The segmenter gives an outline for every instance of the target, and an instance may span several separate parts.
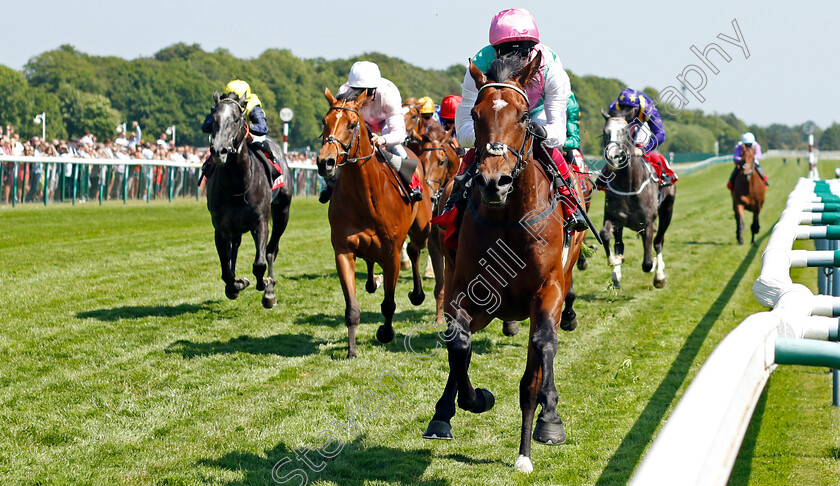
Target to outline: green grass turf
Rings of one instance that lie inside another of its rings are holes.
[[[427,301],[415,309],[405,296],[411,285],[406,271],[400,281],[395,319],[397,338],[385,346],[374,341],[382,293],[363,293],[363,264],[358,272],[362,321],[358,337],[359,358],[348,362],[343,302],[329,242],[326,209],[313,198],[296,199],[277,265],[277,307],[265,311],[252,285],[234,302],[224,298],[209,215],[204,205],[193,200],[130,204],[25,206],[0,210],[0,410],[0,484],[273,484],[272,469],[279,461],[277,479],[300,467],[311,485],[625,484],[668,415],[713,347],[747,315],[763,310],[752,297],[751,286],[759,271],[761,248],[803,166],[768,159],[764,165],[772,180],[758,245],[736,246],[730,196],[724,186],[731,167],[725,163],[680,180],[674,221],[666,239],[667,288],[654,290],[651,274],[642,273],[640,241],[628,234],[622,291],[613,290],[602,248],[585,272],[575,274],[580,326],[572,333],[561,332],[555,365],[560,411],[569,439],[563,446],[533,445],[534,473],[527,477],[512,470],[519,440],[518,383],[524,367],[527,324],[515,338],[503,337],[498,321],[474,336],[473,382],[496,393],[496,407],[480,416],[459,411],[452,421],[455,441],[426,441],[420,438],[443,388],[448,367],[444,353],[429,361],[418,361],[404,348],[407,331],[432,319],[431,281],[426,281]],[[837,484],[840,414],[830,405],[830,375],[819,369],[781,366],[773,376],[750,427],[731,484]],[[251,237],[244,237],[238,276],[249,276],[254,251]],[[434,334],[425,331],[411,342],[417,353],[428,353],[435,345]],[[329,460],[309,451],[315,473],[294,456],[320,446],[336,455]],[[795,272],[794,277],[814,288],[817,274],[813,269]],[[593,201],[592,219],[601,226],[603,195]],[[399,378],[381,377],[386,368]],[[290,476],[286,484],[299,484],[301,479]]]

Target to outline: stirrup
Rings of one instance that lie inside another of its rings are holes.
[[[568,233],[570,233],[578,231],[582,232],[588,229],[588,225],[580,209],[578,207],[570,216],[564,223],[564,230]]]

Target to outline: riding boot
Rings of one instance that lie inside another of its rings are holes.
[[[422,200],[423,196],[420,186],[416,184],[413,188],[411,183],[414,175],[414,170],[419,161],[412,159],[404,159],[385,150],[378,149],[381,155],[392,168],[396,171],[403,186],[408,194],[409,198],[413,201],[418,201]]]
[[[564,229],[569,233],[576,231],[584,231],[588,229],[588,225],[579,206],[570,198],[575,197],[569,192],[564,196],[569,198],[568,202],[563,202],[569,206],[565,213],[569,213],[564,222]],[[560,187],[568,188],[567,191],[571,191],[574,186],[574,181],[570,176],[562,180],[566,183]]]
[[[727,187],[731,192],[733,189],[734,180],[739,169],[740,168],[736,166],[733,170],[727,184]]]
[[[201,171],[202,177],[208,180],[212,175],[215,169],[215,165],[213,163],[212,157],[208,156],[204,162],[202,166]]]
[[[755,167],[755,169],[759,176],[761,177],[765,184],[765,186],[769,186],[769,182],[763,170],[760,165],[756,162]]]

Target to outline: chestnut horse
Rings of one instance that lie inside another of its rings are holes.
[[[753,221],[750,229],[752,234],[751,243],[755,242],[755,235],[760,231],[759,216],[764,202],[766,187],[764,182],[755,169],[754,151],[755,147],[748,147],[744,146],[742,160],[733,183],[732,197],[736,223],[736,236],[739,245],[743,245],[744,214],[745,210],[753,211]]]
[[[377,329],[376,338],[383,343],[390,342],[394,336],[392,321],[396,306],[394,298],[400,267],[400,250],[408,234],[410,238],[408,249],[413,275],[413,289],[408,295],[412,305],[420,305],[425,297],[418,268],[418,257],[421,249],[425,247],[430,229],[431,205],[428,190],[423,190],[423,200],[407,203],[395,173],[388,164],[375,153],[368,129],[360,112],[365,99],[365,91],[352,90],[336,98],[325,88],[325,96],[331,106],[324,118],[324,139],[317,161],[319,174],[324,177],[337,180],[329,205],[329,220],[337,270],[345,300],[345,320],[348,330],[348,358],[356,357],[356,332],[360,319],[360,310],[355,293],[356,256],[366,260],[368,275],[365,289],[372,294],[377,288],[373,278],[373,264],[378,263],[384,272],[384,297],[381,308],[385,323]],[[422,182],[425,177],[422,165],[418,164],[417,173]]]
[[[531,63],[515,56],[504,56],[494,61],[486,76],[471,61],[469,71],[479,89],[472,115],[475,121],[476,147],[476,171],[460,227],[457,256],[447,249],[444,314],[448,323],[446,337],[450,371],[444,391],[436,406],[435,414],[423,436],[432,439],[452,439],[450,419],[455,415],[456,396],[458,408],[477,414],[492,409],[495,399],[489,390],[473,387],[468,372],[472,354],[471,335],[487,326],[495,318],[512,321],[530,320],[526,370],[520,383],[520,404],[522,420],[519,454],[514,465],[518,471],[531,472],[531,436],[539,442],[557,444],[566,441],[563,424],[556,410],[558,398],[554,377],[554,358],[557,351],[557,329],[560,325],[564,298],[571,284],[571,274],[586,233],[578,232],[567,238],[559,194],[552,177],[534,156],[534,139],[527,129],[530,119],[528,98],[524,88],[539,71],[541,58],[539,53]],[[543,407],[534,427],[534,419],[537,403]]]
[[[246,100],[233,97],[220,98],[219,92],[214,92],[214,99],[216,103],[213,115],[210,150],[215,169],[207,182],[207,204],[215,231],[215,243],[221,266],[226,296],[230,299],[236,299],[241,291],[249,285],[248,279],[235,279],[235,269],[242,233],[251,232],[255,243],[256,253],[252,269],[257,281],[256,289],[264,292],[262,303],[265,308],[272,308],[276,303],[274,271],[274,262],[278,252],[278,242],[287,225],[292,197],[291,184],[285,184],[273,200],[269,180],[267,165],[259,160],[257,155],[250,151],[246,139],[248,132],[248,122],[244,114]],[[275,154],[283,154],[282,148],[273,140],[268,139]],[[289,174],[284,156],[278,159],[285,173]],[[268,225],[272,220],[272,231],[269,239]]]

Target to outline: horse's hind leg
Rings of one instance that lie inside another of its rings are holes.
[[[561,316],[560,328],[566,331],[572,331],[577,327],[578,323],[573,306],[576,296],[573,286],[573,279],[570,283],[569,289],[565,297],[565,306]]]
[[[408,295],[410,302],[416,306],[421,304],[425,299],[425,294],[422,287],[422,281],[419,269],[419,261],[420,249],[412,239],[407,248],[408,255],[411,263],[413,282],[413,289]]]
[[[268,277],[262,303],[265,308],[271,308],[275,305],[276,301],[275,289],[276,281],[274,273],[274,264],[279,251],[279,240],[286,228],[289,218],[289,206],[288,204],[282,209],[276,206],[272,206],[272,228],[271,235],[266,250],[266,258]]]
[[[374,261],[370,260],[366,260],[367,268],[367,277],[365,287],[366,292],[371,293],[375,292],[379,285],[375,277],[374,272]]]
[[[736,238],[739,245],[743,245],[744,214],[744,208],[740,205],[736,205],[734,208],[735,213],[736,229]]]
[[[442,313],[444,281],[444,257],[440,247],[439,232],[435,229],[431,230],[428,240],[428,245],[429,255],[434,273],[435,278],[434,295],[436,303],[436,313],[439,317]]]
[[[755,243],[755,236],[759,233],[760,229],[759,220],[759,211],[755,211],[753,214],[753,222],[751,226],[751,231],[752,235],[751,240],[751,244]]]
[[[666,281],[665,268],[665,264],[663,256],[664,236],[669,226],[672,219],[676,187],[671,185],[673,192],[666,195],[659,208],[658,214],[659,222],[657,232],[653,242],[653,246],[656,254],[654,285],[657,288],[664,288]]]
[[[643,271],[647,273],[653,271],[654,263],[652,257],[652,250],[654,235],[654,220],[648,223],[643,232],[643,258],[642,267]]]

